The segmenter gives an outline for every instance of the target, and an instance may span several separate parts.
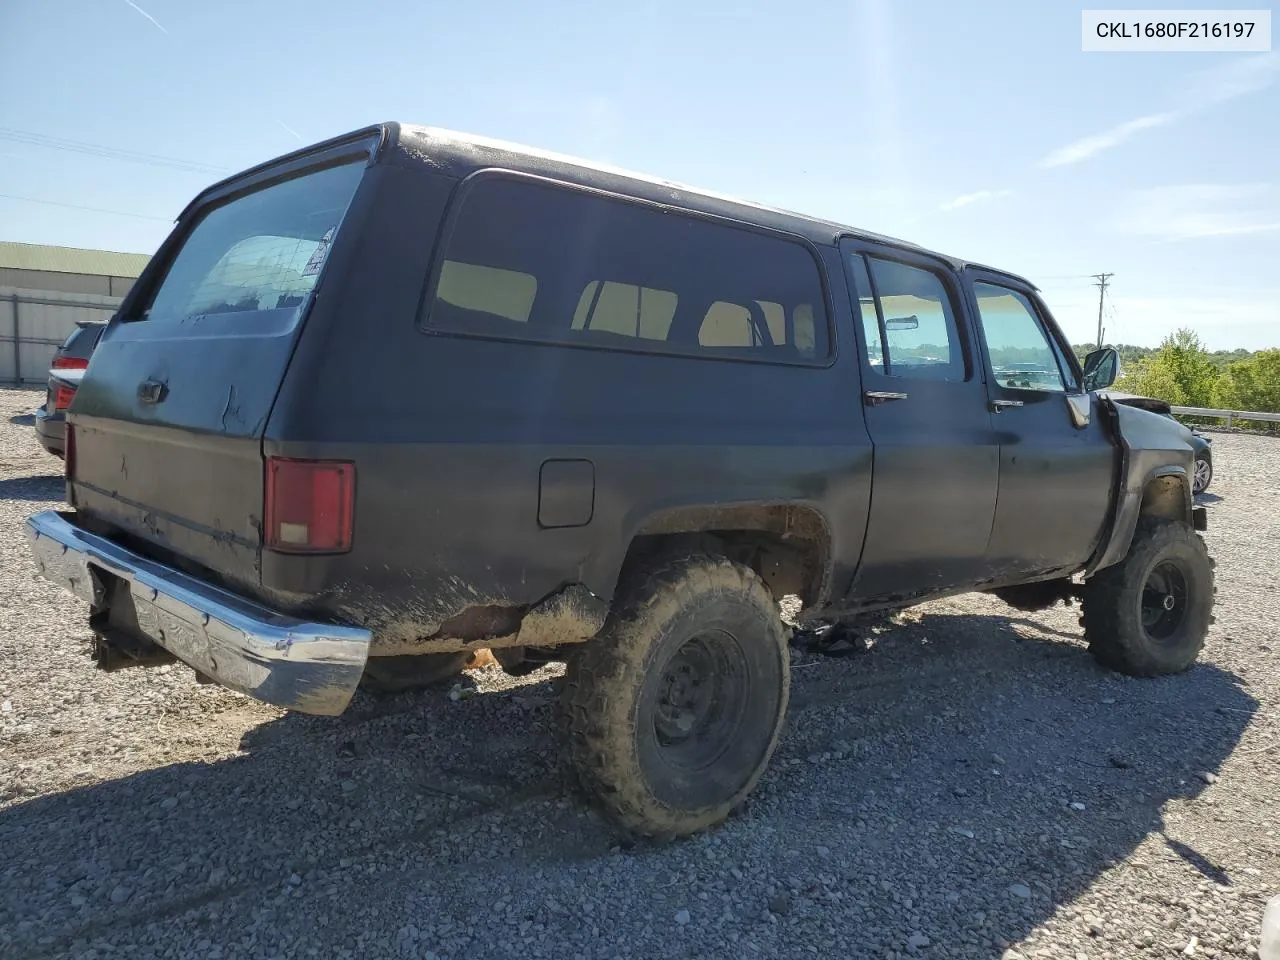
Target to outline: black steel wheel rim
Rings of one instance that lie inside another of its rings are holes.
[[[1150,638],[1158,642],[1168,642],[1175,636],[1186,618],[1189,594],[1189,583],[1186,573],[1181,565],[1172,560],[1165,560],[1156,564],[1147,576],[1143,589],[1141,601],[1141,612],[1143,629]]]
[[[746,657],[736,638],[725,630],[712,630],[695,635],[680,646],[666,663],[658,687],[652,715],[653,740],[664,762],[686,773],[693,773],[713,766],[737,741],[750,698],[750,676]]]

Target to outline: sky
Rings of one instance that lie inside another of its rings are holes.
[[[1180,325],[1194,328],[1209,349],[1280,347],[1280,53],[1081,53],[1081,4],[1052,0],[957,3],[952,0],[845,0],[841,2],[581,2],[433,4],[403,0],[219,0],[0,0],[0,239],[152,253],[190,197],[220,177],[309,143],[383,120],[428,124],[530,144],[865,228],[1024,275],[1035,282],[1073,343],[1095,338],[1099,293],[1090,274],[1112,272],[1104,312],[1107,342],[1153,346]],[[1240,7],[1197,0],[1200,9]]]

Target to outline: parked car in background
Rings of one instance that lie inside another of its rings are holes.
[[[58,457],[64,457],[65,412],[74,397],[90,358],[99,341],[106,324],[100,321],[81,321],[54,354],[49,375],[46,402],[35,412],[35,429],[39,441],[46,451]]]
[[[1202,435],[1197,429],[1189,427],[1193,438],[1192,445],[1195,455],[1193,485],[1193,494],[1199,494],[1208,489],[1213,477],[1212,454],[1212,439]],[[1148,410],[1178,422],[1172,412],[1171,405],[1163,400],[1107,390],[1107,395],[1116,402]]]

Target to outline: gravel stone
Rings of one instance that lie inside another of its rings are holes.
[[[457,960],[648,957],[866,957],[1029,958],[1256,957],[1264,907],[1280,886],[1275,800],[1280,790],[1280,508],[1280,438],[1216,432],[1207,540],[1217,563],[1219,608],[1200,663],[1186,674],[1147,682],[1102,671],[1084,649],[1074,607],[1024,614],[985,594],[950,598],[894,615],[856,658],[797,654],[788,724],[772,765],[743,811],[709,835],[664,845],[628,842],[566,786],[554,713],[560,663],[516,679],[493,667],[473,672],[453,702],[447,688],[376,699],[362,692],[338,719],[289,714],[214,685],[199,685],[187,667],[100,672],[90,663],[85,605],[35,577],[21,523],[30,512],[62,505],[61,463],[40,450],[25,417],[43,400],[39,390],[0,390],[0,942],[3,955],[41,960],[66,957]]]

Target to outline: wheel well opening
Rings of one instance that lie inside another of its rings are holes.
[[[633,538],[623,564],[622,578],[630,571],[650,565],[661,556],[685,550],[721,554],[756,571],[777,599],[796,594],[805,607],[817,604],[825,591],[830,551],[830,536],[824,517],[814,509],[783,504],[695,508],[667,512],[649,521]]]
[[[1166,475],[1154,478],[1148,482],[1144,489],[1140,510],[1140,516],[1149,516],[1184,522],[1191,522],[1190,499],[1184,480],[1181,476]]]

